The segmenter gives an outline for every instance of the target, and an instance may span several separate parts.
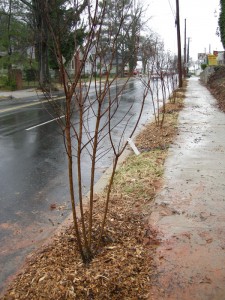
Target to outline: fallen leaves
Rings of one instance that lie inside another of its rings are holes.
[[[51,210],[56,209],[57,205],[54,203],[53,202],[50,206],[50,208]]]
[[[182,106],[180,102],[174,104],[170,103],[163,128],[159,128],[154,124],[149,124],[146,128],[137,138],[135,143],[142,152],[139,156],[131,155],[117,172],[111,196],[110,209],[100,250],[88,266],[82,263],[77,246],[75,233],[72,225],[58,235],[47,245],[42,248],[27,262],[26,266],[16,278],[2,299],[7,300],[19,299],[48,300],[70,299],[89,300],[95,299],[99,300],[116,299],[133,300],[149,299],[152,270],[151,255],[158,243],[156,231],[149,227],[145,218],[149,213],[149,205],[160,185],[163,172],[163,164],[166,157],[166,150],[176,134],[176,128],[177,112]],[[104,195],[95,194],[94,199],[96,210],[94,214],[94,232],[97,233],[99,229],[99,220],[101,220],[104,209]],[[57,206],[53,203],[49,207],[56,210]],[[92,236],[95,243],[97,234]],[[55,224],[49,219],[53,226]]]
[[[216,72],[211,76],[210,76],[207,86],[210,91],[216,99],[217,100],[217,104],[219,108],[221,111],[225,112],[225,70],[224,66],[220,66],[220,68],[214,71]]]

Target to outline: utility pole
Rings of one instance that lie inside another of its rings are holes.
[[[186,20],[185,18],[184,33],[184,77],[186,77],[187,73],[186,71],[187,67],[187,56],[186,52],[187,54],[186,43]]]
[[[190,43],[190,39],[192,38],[188,37],[188,41],[187,52],[187,65],[189,64],[189,55]],[[188,71],[189,71],[188,68],[187,66],[187,70]]]
[[[178,54],[178,67],[179,83],[179,88],[181,88],[183,84],[182,83],[182,69],[181,52],[181,45],[180,28],[180,24],[179,7],[179,0],[176,0],[176,18],[177,34],[177,38]]]
[[[190,58],[189,53],[190,49],[189,51],[190,47],[190,39],[192,38],[188,38],[188,42],[187,53],[187,72],[189,72],[189,66],[188,68],[189,64],[189,56]]]

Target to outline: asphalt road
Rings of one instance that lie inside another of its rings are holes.
[[[52,121],[54,114],[50,105],[44,98],[40,100],[35,97],[27,99],[0,101],[0,203],[1,207],[0,214],[0,291],[6,286],[6,282],[19,268],[27,254],[40,245],[56,228],[66,217],[70,211],[70,204],[67,180],[67,164],[66,153],[60,128],[56,121]],[[143,91],[143,86],[140,81],[134,80],[128,84],[120,99],[120,107],[112,124],[120,124],[112,130],[115,143],[119,143],[119,136],[127,122],[123,117],[130,106],[131,108],[126,118],[130,120],[130,124],[126,129],[126,135],[123,141],[127,138],[140,108],[140,101]],[[98,161],[96,180],[98,180],[106,168],[110,166],[112,154],[108,151],[109,145],[104,141],[106,155]],[[152,104],[150,98],[146,101],[144,112],[140,124],[144,124],[152,115]],[[86,172],[87,178],[84,184],[84,192],[88,192],[88,172],[90,164],[90,158],[84,154],[83,159],[83,167]],[[63,106],[63,96],[55,100]],[[112,94],[116,92],[115,86],[111,88]],[[51,204],[56,204],[56,209],[51,209]],[[94,125],[90,122],[89,127]]]

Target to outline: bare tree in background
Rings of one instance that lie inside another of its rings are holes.
[[[57,115],[63,134],[68,161],[68,168],[70,192],[74,227],[76,233],[77,241],[82,260],[86,263],[91,260],[101,245],[105,224],[110,202],[110,193],[118,161],[127,144],[127,139],[132,137],[138,125],[148,91],[145,89],[139,103],[139,112],[131,113],[132,105],[128,105],[126,110],[119,120],[114,117],[119,111],[123,93],[128,83],[130,78],[119,79],[117,74],[121,74],[130,57],[125,61],[117,62],[117,39],[121,32],[125,18],[130,12],[130,7],[120,0],[120,18],[107,24],[104,22],[107,11],[106,2],[95,2],[88,4],[85,17],[87,33],[85,41],[81,47],[75,46],[75,73],[73,77],[69,76],[64,65],[61,47],[61,38],[60,33],[52,23],[51,15],[53,7],[48,3],[42,11],[51,36],[61,75],[65,96],[65,108],[53,101],[49,101],[54,105],[54,110]],[[113,155],[112,162],[112,172],[107,188],[103,218],[97,225],[98,229],[94,231],[94,211],[98,204],[94,199],[94,187],[96,176],[96,167],[99,161],[106,156],[111,151]],[[89,174],[89,193],[88,202],[84,201],[84,173]],[[90,162],[89,166],[83,166],[83,155],[88,155]],[[86,71],[89,62],[89,76],[87,80],[82,79]],[[120,133],[119,141],[115,140],[115,131]],[[132,28],[132,17],[129,26],[126,22],[128,32]],[[78,20],[73,25],[75,34]],[[133,127],[130,127],[130,122],[134,117],[136,122],[132,121]],[[78,2],[72,7],[76,12]],[[134,46],[138,47],[137,38],[134,42]],[[84,209],[87,204],[88,210]]]
[[[169,99],[170,103],[175,103],[176,101],[176,93],[178,86],[178,76],[176,72],[176,57],[175,57],[169,52],[168,51],[165,55],[165,63],[164,74],[164,78],[167,94],[167,98]]]
[[[170,96],[174,89],[176,89],[176,80],[177,76],[174,70],[173,65],[173,60],[172,56],[164,51],[164,47],[163,43],[159,40],[157,36],[150,36],[146,41],[144,49],[145,53],[145,76],[139,78],[145,86],[147,88],[152,101],[154,112],[155,121],[157,125],[162,127],[163,125],[165,114],[165,107],[166,101]]]

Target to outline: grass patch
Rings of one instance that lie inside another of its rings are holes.
[[[155,151],[141,153],[141,154],[137,156],[131,155],[126,161],[120,168],[117,172],[115,177],[114,184],[113,193],[119,193],[129,198],[138,199],[142,198],[149,199],[155,190],[151,188],[154,186],[155,181],[159,180],[163,173],[163,165],[166,155],[166,151],[154,150]]]

